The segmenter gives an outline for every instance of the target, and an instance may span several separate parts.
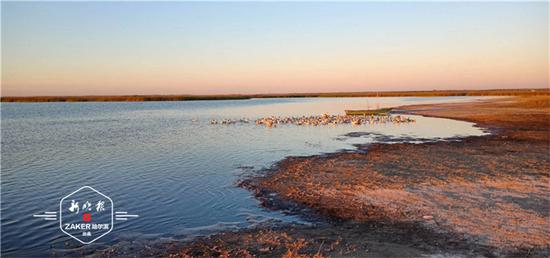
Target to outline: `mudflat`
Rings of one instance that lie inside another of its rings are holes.
[[[359,146],[357,151],[305,157],[287,157],[268,170],[241,182],[240,186],[251,190],[264,206],[302,215],[320,221],[312,226],[296,225],[266,225],[262,227],[237,231],[230,231],[196,239],[190,242],[169,241],[150,245],[147,250],[140,249],[142,255],[193,256],[251,256],[300,257],[343,256],[406,257],[428,255],[439,255],[549,257],[550,250],[550,96],[503,98],[466,103],[408,106],[398,108],[398,112],[471,121],[490,131],[491,135],[418,144],[402,143]],[[106,249],[100,254],[106,256],[128,254],[128,247]]]

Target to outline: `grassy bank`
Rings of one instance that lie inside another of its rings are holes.
[[[254,94],[246,95],[242,94],[222,95],[124,95],[102,96],[32,96],[26,97],[4,96],[0,98],[1,102],[123,102],[164,101],[182,101],[205,100],[227,100],[240,99],[263,98],[292,98],[315,97],[431,97],[454,96],[534,96],[539,95],[546,96],[550,95],[550,89],[496,89],[492,90],[468,90],[430,91],[395,91],[361,92],[343,92],[321,93],[299,93],[277,94]]]

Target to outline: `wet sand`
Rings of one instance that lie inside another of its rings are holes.
[[[471,121],[489,130],[494,134],[452,141],[417,144],[403,143],[359,146],[357,151],[305,157],[289,157],[279,162],[272,168],[241,182],[240,186],[250,189],[265,207],[294,213],[319,222],[313,226],[295,225],[268,225],[234,232],[230,231],[196,239],[190,242],[172,241],[149,243],[146,249],[136,243],[124,243],[125,248],[110,248],[98,254],[105,256],[130,255],[137,253],[141,255],[192,256],[273,256],[277,257],[326,256],[408,257],[412,256],[435,255],[549,257],[550,250],[550,96],[499,99],[470,103],[409,106],[399,108],[399,112]]]

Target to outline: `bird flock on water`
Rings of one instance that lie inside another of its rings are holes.
[[[315,126],[348,124],[355,125],[383,124],[388,123],[398,124],[405,123],[413,123],[417,121],[411,118],[399,115],[373,115],[361,116],[339,115],[334,115],[322,114],[324,115],[310,116],[287,117],[273,116],[265,117],[254,120],[246,119],[248,118],[235,119],[211,120],[210,124],[217,125],[215,124],[228,125],[242,123],[251,123],[253,122],[257,125],[269,127],[275,127],[279,125]]]

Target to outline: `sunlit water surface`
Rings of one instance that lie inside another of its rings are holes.
[[[84,185],[92,186],[114,199],[116,209],[125,210],[140,214],[139,218],[115,223],[114,231],[93,244],[99,248],[114,244],[125,238],[195,235],[230,228],[242,228],[267,220],[301,221],[297,218],[262,209],[249,192],[234,185],[245,170],[265,168],[289,155],[310,155],[354,148],[352,144],[376,142],[374,137],[342,137],[349,132],[373,132],[391,137],[444,138],[484,134],[483,130],[470,123],[438,118],[415,117],[418,122],[409,124],[314,126],[281,126],[270,129],[252,124],[222,125],[210,125],[210,119],[241,118],[246,117],[252,119],[268,115],[291,116],[330,114],[342,114],[344,109],[365,109],[367,105],[383,107],[410,104],[473,100],[471,97],[447,97],[443,98],[310,98],[177,102],[51,103],[3,103],[1,107],[1,195],[2,256],[51,255],[80,245],[59,230],[57,221],[46,221],[32,217],[33,214],[57,210],[59,201],[62,197]]]

